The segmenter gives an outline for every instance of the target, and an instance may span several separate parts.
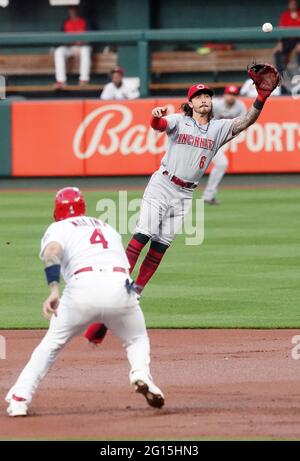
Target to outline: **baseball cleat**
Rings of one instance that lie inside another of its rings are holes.
[[[26,399],[13,395],[10,401],[9,407],[7,408],[7,412],[9,416],[13,417],[22,416],[27,416],[28,408],[28,403]]]
[[[129,295],[132,292],[136,293],[140,298],[141,294],[141,293],[144,287],[143,287],[140,285],[135,284],[134,280],[133,282],[132,280],[131,283],[129,279],[126,279],[125,286],[126,289]]]
[[[149,385],[142,380],[137,380],[137,381],[133,383],[136,392],[141,394],[145,397],[148,404],[153,407],[158,408],[162,408],[163,404],[165,403],[163,394],[158,387],[153,384],[149,384]]]

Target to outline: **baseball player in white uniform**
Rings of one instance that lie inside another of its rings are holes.
[[[246,80],[240,89],[240,96],[251,97],[257,97],[257,91],[252,79],[250,78]],[[281,94],[281,89],[279,86],[275,88],[271,94],[272,98],[274,96],[280,96]]]
[[[127,100],[139,98],[140,94],[138,87],[134,84],[128,80],[124,78],[124,71],[122,67],[118,66],[111,71],[111,82],[105,85],[100,96],[101,100]]]
[[[39,384],[55,360],[59,352],[71,338],[82,333],[89,324],[97,321],[105,324],[117,336],[123,341],[130,367],[129,379],[136,391],[144,395],[149,405],[159,408],[164,405],[164,397],[162,392],[153,382],[150,372],[150,347],[143,314],[140,308],[136,293],[130,287],[129,265],[120,236],[112,227],[95,218],[85,216],[86,205],[81,192],[76,188],[64,188],[56,194],[54,213],[55,222],[48,227],[42,240],[40,256],[44,263],[46,276],[51,291],[43,305],[43,313],[50,321],[48,332],[34,351],[30,359],[6,397],[9,406],[7,410],[9,416],[26,416],[30,402]],[[66,283],[61,299],[59,285],[61,273]]]
[[[224,97],[219,100],[214,100],[213,107],[214,119],[233,119],[246,113],[247,111],[246,105],[241,101],[237,99],[239,92],[238,86],[230,85],[224,89]],[[218,187],[228,167],[228,160],[224,151],[221,147],[211,162],[215,164],[210,173],[203,195],[204,202],[211,205],[218,205],[219,202],[216,198]]]
[[[233,119],[212,119],[212,102],[213,90],[202,84],[194,84],[188,91],[188,100],[182,107],[183,113],[167,115],[167,107],[157,107],[153,109],[151,125],[153,129],[166,132],[168,139],[167,151],[161,162],[161,166],[152,176],[144,192],[139,219],[133,236],[130,241],[126,251],[132,273],[141,251],[147,243],[151,241],[149,250],[140,268],[135,283],[136,292],[140,293],[158,268],[163,256],[181,227],[185,216],[191,205],[193,192],[198,184],[199,180],[220,148],[227,142],[254,123],[257,119],[270,92],[266,90],[259,90],[258,96],[250,110],[243,115]]]

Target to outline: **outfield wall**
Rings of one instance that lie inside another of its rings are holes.
[[[166,146],[166,137],[164,133],[156,133],[149,126],[152,107],[168,104],[170,112],[177,111],[183,100],[178,98],[161,98],[121,102],[117,101],[103,102],[96,100],[35,101],[15,102],[1,107],[0,172],[0,176],[80,176],[103,175],[149,175],[158,167]],[[267,102],[258,122],[225,146],[229,160],[229,173],[239,173],[300,172],[300,137],[299,100],[288,97],[274,97]],[[244,98],[245,103],[250,106],[253,100]]]

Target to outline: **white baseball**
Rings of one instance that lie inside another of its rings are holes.
[[[262,27],[263,32],[267,33],[272,31],[273,29],[273,25],[270,23],[264,23]]]

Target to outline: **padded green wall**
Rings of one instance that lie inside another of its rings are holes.
[[[6,100],[0,100],[0,176],[11,176],[11,106],[10,101]]]
[[[280,12],[286,9],[287,0],[254,0],[250,1],[232,0],[214,0],[210,2],[203,0],[150,0],[150,6],[151,18],[148,26],[155,28],[204,27],[202,28],[213,27],[256,26],[268,21],[277,24]],[[65,15],[65,7],[50,7],[48,0],[12,0],[9,8],[0,8],[0,32],[37,31],[51,31],[58,30]],[[148,14],[148,0],[82,0],[82,10],[90,14],[100,30],[124,28],[125,21],[128,28],[145,28],[145,18]]]
[[[214,0],[210,1],[200,0],[160,0],[158,1],[152,0],[152,9],[156,10],[152,14],[153,27],[158,28],[177,28],[184,27],[199,28],[218,27],[222,28],[231,27],[253,27],[261,25],[265,22],[271,22],[277,25],[280,13],[287,8],[287,0],[254,0],[250,1],[236,0]]]
[[[62,23],[66,16],[67,7],[61,6],[51,7],[48,0],[10,0],[10,5],[6,8],[0,8],[0,32],[16,32],[39,31],[54,31],[61,30]],[[117,26],[116,8],[117,0],[87,0],[81,2],[83,12],[87,13],[94,22],[95,20],[99,30],[108,29],[115,29]]]

